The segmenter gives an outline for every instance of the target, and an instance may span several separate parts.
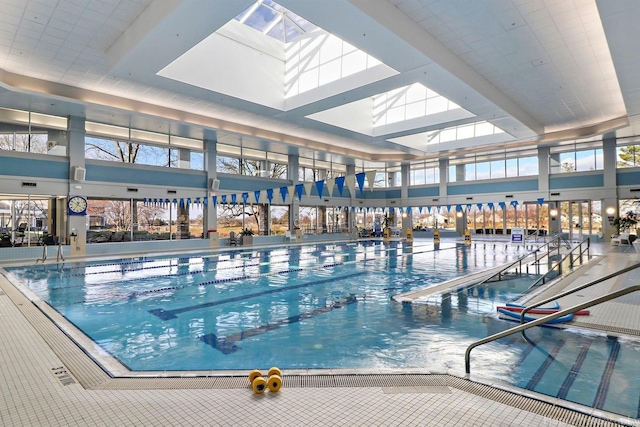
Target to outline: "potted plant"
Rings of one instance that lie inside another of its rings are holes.
[[[253,245],[253,235],[254,233],[252,229],[248,228],[244,228],[240,233],[241,238],[243,246],[248,245]]]
[[[617,229],[617,233],[625,232],[627,233],[631,231],[631,228],[635,227],[639,220],[638,215],[632,211],[628,211],[625,215],[621,217],[617,217],[614,221],[614,225]]]

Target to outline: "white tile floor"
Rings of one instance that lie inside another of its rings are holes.
[[[4,292],[0,291],[0,388],[0,426],[218,426],[272,425],[283,426],[537,426],[590,425],[616,425],[576,414],[570,419],[554,416],[554,411],[547,411],[548,417],[514,407],[452,387],[396,387],[284,388],[276,393],[254,394],[249,388],[207,389],[113,390],[83,387],[76,377],[71,384],[66,373],[54,368],[67,368],[62,360],[69,355],[56,355],[39,333],[33,322],[48,322],[43,316],[25,316],[23,304],[32,304],[26,300],[13,300]],[[616,255],[612,257],[628,262],[640,261],[640,255]],[[0,289],[10,293],[9,284],[0,275]],[[638,420],[622,419],[623,424],[640,426]]]

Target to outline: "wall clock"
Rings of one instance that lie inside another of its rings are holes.
[[[71,196],[68,201],[68,211],[69,215],[85,215],[87,208],[87,202],[86,198],[79,196]]]

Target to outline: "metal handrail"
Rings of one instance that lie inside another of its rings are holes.
[[[610,279],[640,267],[640,263],[638,263],[594,280],[587,283],[540,301],[531,305],[526,306],[521,313],[521,324],[524,323],[525,316],[530,310],[548,303],[560,298],[567,296],[579,291]]]
[[[635,285],[630,287],[618,290],[597,298],[588,301],[540,318],[514,327],[502,332],[495,334],[473,343],[468,347],[465,353],[465,372],[470,375],[470,352],[476,347],[495,340],[506,337],[515,333],[523,331],[532,327],[537,326],[566,315],[616,298],[640,290],[640,285]]]
[[[554,265],[544,274],[533,283],[525,292],[537,287],[540,283],[545,284],[546,282],[546,276],[556,269],[556,267],[559,267],[559,274],[561,274],[562,263],[569,257],[572,256],[576,249],[580,249],[579,257],[582,257],[583,253],[587,251],[587,257],[589,257],[590,242],[590,238],[588,237],[581,242],[572,249],[566,254]],[[582,245],[586,242],[587,246],[583,252]],[[571,267],[573,267],[573,258],[571,261]]]
[[[517,259],[499,271],[477,283],[473,286],[478,286],[488,282],[495,277],[498,276],[498,280],[502,279],[501,278],[501,274],[510,269],[516,264],[520,263],[520,271],[522,271],[522,261],[531,255],[532,253],[536,255],[535,261],[538,262],[537,253],[540,252],[545,246],[549,246],[553,240],[552,240],[537,248],[533,251]]]
[[[60,260],[65,261],[65,259],[63,255],[63,248],[61,243],[58,243],[57,260],[58,264],[60,261]]]
[[[39,262],[45,262],[47,258],[47,246],[45,245],[43,245],[43,250],[42,257],[36,260],[35,264],[37,264]]]

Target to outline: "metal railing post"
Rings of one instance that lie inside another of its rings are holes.
[[[465,372],[470,375],[470,355],[472,350],[477,346],[514,334],[512,333],[523,332],[532,327],[537,326],[566,315],[610,300],[640,290],[640,285],[635,285],[630,287],[618,290],[597,298],[585,302],[557,312],[509,329],[505,331],[492,335],[469,345],[465,353]]]

